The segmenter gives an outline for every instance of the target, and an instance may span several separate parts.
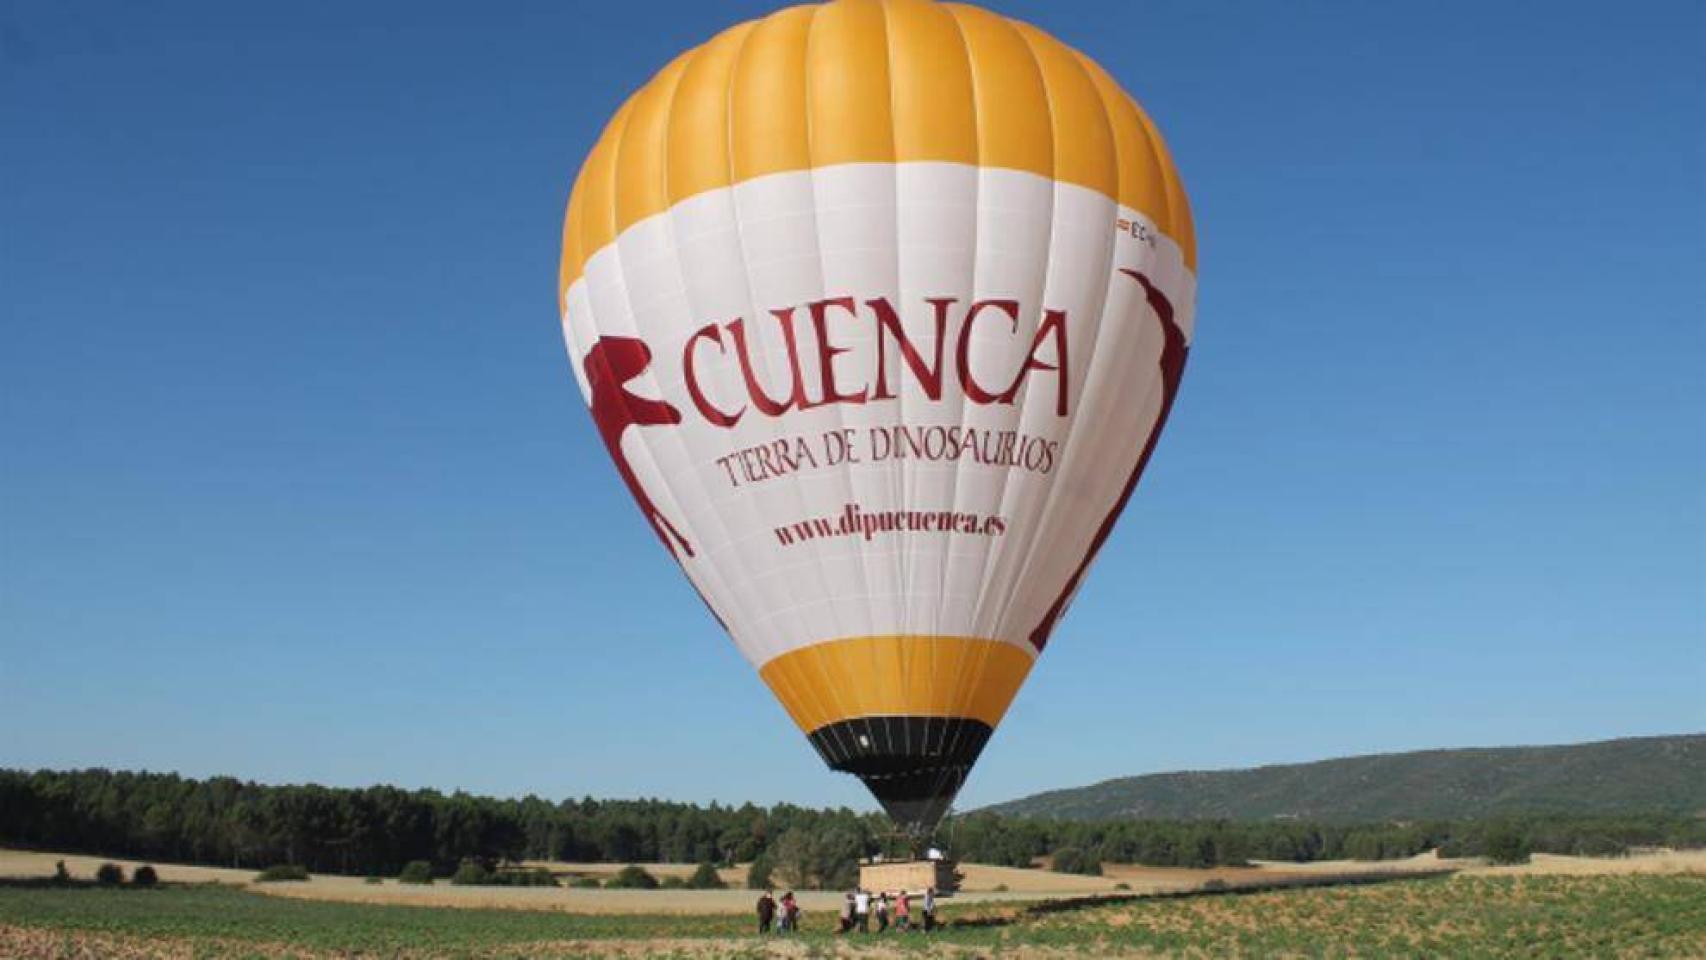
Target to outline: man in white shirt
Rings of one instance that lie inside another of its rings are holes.
[[[869,919],[870,897],[869,892],[861,888],[855,892],[855,913],[858,926],[861,932],[869,932]]]

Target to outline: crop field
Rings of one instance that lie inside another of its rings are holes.
[[[1054,957],[1087,956],[1176,957],[1706,957],[1706,877],[1695,875],[1440,877],[1348,887],[1048,904],[967,904],[946,907],[947,928],[930,934],[836,937],[819,927],[785,939],[758,940],[742,918],[726,915],[603,916],[508,910],[446,909],[282,899],[212,884],[141,890],[17,885],[0,887],[0,956],[21,958],[408,957],[527,958],[641,956],[709,957],[818,956]]]

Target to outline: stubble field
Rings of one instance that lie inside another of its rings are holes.
[[[0,887],[0,956],[24,958],[376,957],[555,958],[578,957],[816,957],[925,955],[939,957],[1706,957],[1706,875],[1686,873],[1456,875],[1339,887],[1021,903],[956,901],[942,910],[947,927],[934,933],[833,936],[823,912],[810,917],[802,935],[761,940],[750,932],[746,917],[732,913],[583,914],[521,909],[443,908],[281,898],[219,884],[187,884],[149,890],[13,885]]]

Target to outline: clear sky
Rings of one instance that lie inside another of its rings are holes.
[[[25,1],[0,6],[0,766],[123,767],[350,785],[384,782],[485,792],[871,804],[855,780],[828,772],[708,615],[634,509],[585,414],[561,345],[554,290],[562,209],[577,165],[619,99],[675,54],[764,3],[155,4]],[[998,3],[1096,57],[1145,104],[1168,138],[1194,198],[1202,249],[1197,341],[1173,419],[1131,508],[961,798],[968,806],[1124,774],[1439,746],[1555,742],[1706,729],[1706,16],[1700,3],[1109,3]]]

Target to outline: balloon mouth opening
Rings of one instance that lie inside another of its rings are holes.
[[[816,729],[808,737],[830,768],[858,776],[902,832],[921,837],[931,834],[948,810],[993,731],[988,723],[967,718],[907,716],[872,716],[843,720]]]

